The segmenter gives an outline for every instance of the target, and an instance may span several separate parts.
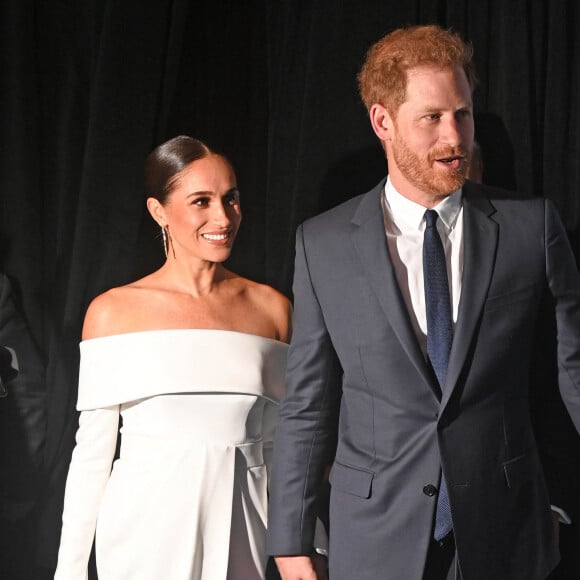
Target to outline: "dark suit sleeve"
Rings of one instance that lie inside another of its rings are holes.
[[[38,492],[46,425],[44,375],[44,365],[24,319],[15,304],[9,279],[4,274],[0,274],[0,345],[10,347],[16,354],[18,369],[18,376],[6,383],[7,395],[0,400],[0,463],[2,467],[2,477],[0,481],[0,518],[9,521],[15,521],[25,517],[34,503]]]
[[[558,214],[551,202],[546,201],[545,220],[546,275],[548,290],[539,313],[532,370],[530,395],[532,419],[552,504],[562,508],[575,519],[580,516],[578,497],[580,487],[580,275],[568,239]]]
[[[547,485],[551,504],[562,509],[575,521],[580,515],[580,435],[576,431],[560,395],[558,388],[557,340],[554,302],[548,292],[541,308],[536,329],[532,367],[530,392],[531,414],[533,425]]]
[[[341,372],[325,323],[322,310],[312,283],[303,231],[301,226],[297,234],[294,286],[294,308],[293,335],[288,356],[286,383],[287,394],[281,405],[275,441],[268,523],[268,552],[273,555],[311,554],[317,508],[317,500],[322,483],[325,466],[331,462],[335,451]]]
[[[564,228],[557,212],[551,202],[546,201],[545,224],[546,265],[547,279],[551,295],[554,301],[557,343],[558,382],[562,397],[577,431],[580,433],[580,274]]]

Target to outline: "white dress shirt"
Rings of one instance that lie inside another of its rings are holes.
[[[383,206],[388,248],[398,282],[417,337],[424,353],[426,353],[426,343],[427,329],[423,267],[423,241],[425,226],[424,214],[427,208],[412,201],[397,192],[388,177],[385,187]],[[463,267],[463,220],[462,193],[460,188],[433,208],[438,214],[437,227],[445,252],[452,310],[453,328],[456,323],[461,290]]]

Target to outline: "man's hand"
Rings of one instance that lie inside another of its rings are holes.
[[[282,580],[327,580],[326,565],[326,558],[315,553],[312,558],[307,556],[279,556],[274,558],[281,576]]]

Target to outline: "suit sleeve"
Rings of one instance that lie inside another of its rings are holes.
[[[110,475],[111,467],[115,452],[119,423],[119,406],[83,411],[80,416],[75,448],[73,452],[66,483],[63,514],[63,521],[55,580],[85,580],[88,576],[88,563],[93,543],[97,517],[102,497]]]
[[[294,294],[293,334],[288,355],[286,378],[286,395],[281,404],[274,448],[274,457],[269,508],[268,552],[273,555],[293,555],[312,553],[319,491],[322,485],[325,466],[331,462],[335,451],[341,372],[325,323],[322,309],[312,281],[302,225],[297,233],[295,269],[293,290]]]
[[[554,302],[548,293],[543,301],[537,325],[532,360],[530,395],[532,421],[552,506],[564,510],[566,516],[576,520],[579,515],[578,497],[580,493],[580,436],[576,431],[558,390],[557,338]]]
[[[557,212],[551,202],[546,201],[545,224],[546,266],[547,278],[551,294],[554,300],[556,324],[557,346],[558,379],[561,395],[576,429],[580,434],[580,275],[565,230]]]

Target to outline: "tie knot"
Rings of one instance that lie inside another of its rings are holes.
[[[429,228],[434,227],[439,216],[438,215],[437,211],[430,209],[426,210],[426,211],[424,215],[426,224],[426,227]]]

